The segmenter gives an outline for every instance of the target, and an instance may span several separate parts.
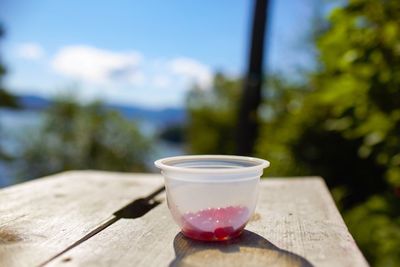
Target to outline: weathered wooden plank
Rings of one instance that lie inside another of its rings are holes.
[[[165,204],[154,209],[142,217],[134,220],[125,219],[119,221],[87,241],[72,249],[50,263],[49,266],[368,266],[365,260],[348,231],[322,179],[314,178],[307,179],[270,179],[263,181],[261,186],[259,204],[256,212],[241,238],[225,243],[209,243],[192,241],[182,236],[171,218]]]
[[[149,194],[162,184],[162,180],[159,175],[109,173],[92,171],[75,171],[52,176],[0,190],[0,266],[32,266],[39,265],[82,237],[108,218],[121,207],[138,198]]]

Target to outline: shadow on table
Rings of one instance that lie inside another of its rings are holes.
[[[249,231],[245,230],[240,237],[233,240],[215,243],[211,242],[207,242],[195,241],[185,237],[180,233],[175,236],[174,241],[174,248],[176,256],[174,260],[170,263],[169,267],[192,266],[291,266],[312,267],[313,265],[306,259],[296,254],[279,248],[261,236]]]

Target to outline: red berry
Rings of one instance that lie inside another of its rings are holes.
[[[182,216],[183,224],[183,228],[182,232],[187,236],[196,239],[208,241],[213,240],[225,240],[239,235],[244,227],[249,215],[246,207],[234,207],[230,206],[226,208],[210,208],[194,213],[190,212]]]
[[[214,233],[212,232],[200,232],[199,236],[201,240],[202,240],[206,241],[213,240],[214,236]]]
[[[220,240],[223,240],[228,238],[234,231],[233,227],[225,227],[223,228],[217,228],[214,232],[216,238]]]

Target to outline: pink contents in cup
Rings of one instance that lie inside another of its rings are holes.
[[[182,233],[186,236],[195,239],[206,241],[219,241],[231,239],[240,235],[249,217],[249,210],[245,207],[239,207],[241,206],[234,207],[230,206],[225,208],[211,208],[192,213],[193,212],[185,213],[182,217],[183,224]]]

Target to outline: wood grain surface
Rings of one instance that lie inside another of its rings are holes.
[[[4,267],[23,266],[38,266],[79,239],[106,220],[116,211],[137,198],[147,195],[162,184],[162,180],[159,175],[139,174],[128,174],[87,171],[75,171],[47,177],[0,190],[0,266]]]
[[[302,178],[300,179],[266,179],[261,184],[260,197],[256,212],[247,226],[245,231],[241,237],[232,241],[217,243],[197,242],[183,237],[178,228],[172,220],[166,205],[162,204],[140,218],[134,219],[121,219],[90,239],[50,262],[47,266],[336,266],[369,266],[348,231],[322,179],[318,178]]]

